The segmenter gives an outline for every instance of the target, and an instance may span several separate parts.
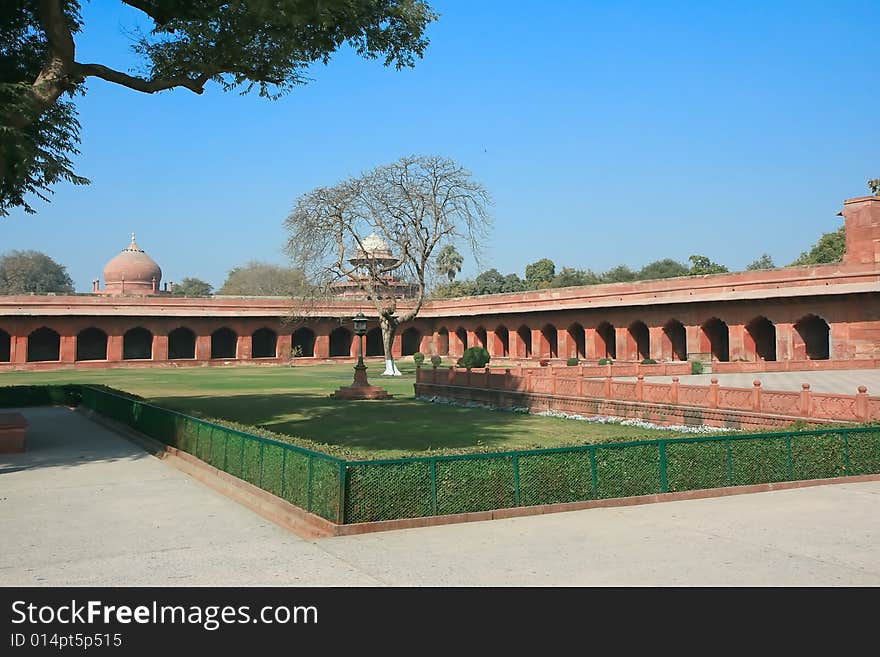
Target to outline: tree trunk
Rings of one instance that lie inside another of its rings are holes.
[[[401,373],[395,364],[392,352],[393,341],[397,326],[393,319],[380,314],[379,320],[382,333],[383,346],[385,358],[385,371],[381,374],[384,376],[401,376]]]

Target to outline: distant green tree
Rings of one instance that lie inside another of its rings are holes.
[[[880,196],[880,178],[868,180],[868,186],[872,193],[877,196]]]
[[[173,288],[172,294],[177,296],[196,297],[207,297],[213,295],[213,288],[209,283],[197,278],[185,277],[180,283],[176,283]]]
[[[729,271],[726,266],[713,262],[707,256],[699,255],[691,255],[689,259],[691,266],[689,271],[689,275],[695,276],[721,273],[725,273]]]
[[[459,253],[454,245],[448,244],[439,251],[436,262],[436,271],[442,276],[446,276],[451,283],[454,280],[457,274],[461,271],[463,262],[463,256]]]
[[[474,282],[470,280],[464,280],[460,281],[456,281],[446,284],[438,284],[432,291],[431,296],[436,299],[445,299],[462,297],[467,296],[472,296],[476,294]]]
[[[494,268],[483,272],[476,277],[473,282],[474,289],[474,293],[480,295],[501,293],[504,289],[504,276]]]
[[[517,274],[513,273],[505,276],[503,281],[502,292],[505,293],[521,292],[526,290],[525,283]]]
[[[814,246],[808,251],[803,252],[790,266],[797,266],[836,263],[841,261],[845,253],[846,241],[845,227],[841,226],[838,230],[823,234]]]
[[[528,265],[525,270],[525,280],[527,288],[533,290],[545,288],[549,287],[555,275],[555,265],[552,260],[545,258]]]
[[[601,278],[593,272],[588,270],[581,270],[569,267],[565,267],[552,279],[550,287],[553,288],[590,285],[599,283]]]
[[[776,267],[770,255],[765,253],[746,267],[746,271],[765,270],[775,269]]]
[[[639,280],[649,280],[662,279],[685,276],[689,275],[689,269],[683,264],[670,258],[666,258],[649,263],[636,273]]]
[[[60,265],[47,255],[38,251],[30,250],[25,251],[13,250],[0,257],[0,295],[35,294],[55,293],[65,294],[74,293],[73,283],[64,266]]]
[[[225,282],[217,293],[223,295],[258,296],[294,296],[302,294],[307,285],[303,272],[297,269],[256,261],[251,261],[244,265],[233,269],[229,273]]]
[[[619,265],[609,270],[602,274],[602,282],[607,283],[627,282],[637,280],[637,273],[625,265]]]

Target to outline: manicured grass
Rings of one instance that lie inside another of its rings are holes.
[[[190,414],[258,426],[279,433],[347,448],[355,458],[394,458],[431,450],[466,451],[476,448],[499,450],[529,449],[579,444],[612,442],[674,435],[667,431],[601,424],[428,403],[413,399],[414,368],[409,358],[399,364],[404,377],[379,377],[382,365],[379,361],[368,362],[371,383],[384,386],[396,399],[381,401],[343,401],[329,398],[330,392],[352,381],[352,365],[277,366],[132,369],[0,373],[0,386],[51,383],[90,383],[104,385],[141,396],[157,404]]]

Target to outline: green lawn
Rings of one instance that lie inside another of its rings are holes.
[[[380,401],[341,401],[328,397],[338,386],[351,384],[352,365],[209,367],[0,373],[0,386],[48,383],[99,383],[144,397],[157,404],[197,416],[223,419],[343,448],[357,458],[393,458],[430,450],[467,451],[474,448],[497,450],[524,449],[668,436],[671,432],[615,425],[607,425],[421,402],[413,398],[414,369],[409,359],[399,364],[405,376],[393,378],[378,376],[382,362],[368,362],[371,383],[384,386],[396,399]]]

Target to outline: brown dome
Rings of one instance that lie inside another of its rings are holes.
[[[136,244],[134,233],[130,245],[107,263],[104,269],[105,285],[109,290],[125,282],[125,287],[134,291],[138,289],[153,288],[154,283],[157,290],[161,280],[162,274],[160,266]]]

